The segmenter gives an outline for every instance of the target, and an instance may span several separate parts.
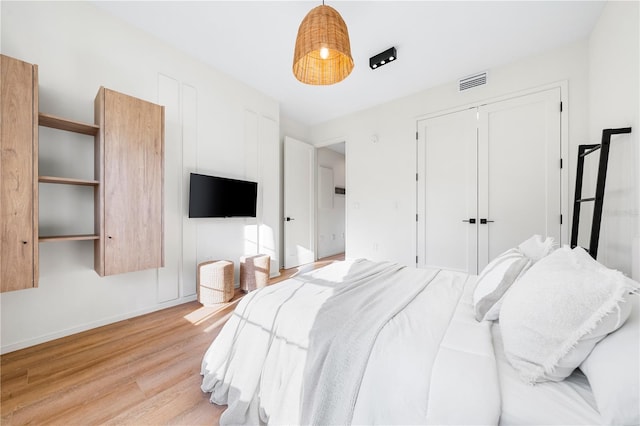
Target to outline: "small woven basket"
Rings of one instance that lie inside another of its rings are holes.
[[[270,255],[259,254],[258,255],[246,256],[241,257],[240,264],[240,287],[245,293],[259,288],[265,287],[268,283],[270,272]]]
[[[198,286],[198,301],[204,305],[230,302],[234,294],[234,266],[233,262],[225,260],[215,260],[201,263],[198,266],[197,276]]]

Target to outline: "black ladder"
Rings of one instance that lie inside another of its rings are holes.
[[[573,212],[573,218],[571,234],[571,248],[577,247],[581,203],[586,202],[594,202],[590,242],[588,252],[595,259],[597,255],[601,221],[609,151],[611,136],[618,134],[624,134],[631,133],[631,127],[626,128],[608,129],[604,129],[602,133],[602,140],[600,144],[578,145],[578,157]],[[600,149],[600,154],[597,177],[596,188],[596,192],[594,197],[582,198],[582,188],[584,164],[584,160],[586,156]]]

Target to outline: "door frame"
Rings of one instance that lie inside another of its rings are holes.
[[[316,151],[315,160],[315,177],[314,188],[316,196],[314,197],[315,207],[314,228],[316,261],[318,254],[318,225],[317,220],[318,214],[317,187],[319,166],[318,161],[317,150],[320,148],[325,148],[335,144],[344,143],[345,145],[345,253],[347,252],[348,242],[347,226],[348,224],[348,196],[347,185],[349,180],[347,159],[348,155],[348,147],[349,145],[346,137],[336,137],[321,142],[314,145]]]
[[[313,180],[311,183],[310,193],[314,193],[313,200],[313,207],[312,234],[314,239],[313,243],[314,251],[314,260],[318,260],[317,255],[318,252],[317,247],[317,212],[318,208],[317,197],[318,165],[317,154],[317,149],[344,142],[345,144],[345,186],[349,179],[347,161],[349,144],[346,137],[336,137],[314,144],[306,142],[291,136],[284,136],[283,141],[283,148],[282,155],[285,156],[285,144],[284,140],[288,138],[297,140],[306,143],[314,148],[314,152],[313,167],[314,167]],[[282,185],[282,211],[281,218],[283,221],[283,225],[281,229],[281,239],[282,243],[281,250],[282,266],[284,269],[286,254],[285,227],[284,225],[285,213],[285,203],[284,198],[286,181],[284,175],[284,159],[283,162]],[[345,252],[346,254],[348,243],[347,229],[348,219],[348,205],[345,199]]]
[[[479,100],[466,104],[415,117],[416,141],[415,152],[416,164],[415,162],[416,174],[418,170],[418,164],[419,142],[418,133],[421,121],[446,115],[481,106],[537,93],[556,88],[560,89],[560,100],[562,107],[560,118],[560,157],[563,163],[560,172],[560,207],[562,218],[562,222],[560,226],[560,239],[559,244],[568,244],[569,238],[570,221],[569,208],[570,204],[569,189],[569,168],[573,165],[573,161],[569,158],[569,142],[568,121],[569,113],[568,80],[562,80],[556,82],[514,92],[507,94]],[[414,246],[417,254],[419,224],[416,222]],[[416,215],[418,207],[418,182],[416,182]]]

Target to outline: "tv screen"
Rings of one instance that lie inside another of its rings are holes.
[[[256,217],[257,182],[255,182],[191,173],[190,177],[189,218],[216,217]]]

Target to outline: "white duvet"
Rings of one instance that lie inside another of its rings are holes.
[[[475,277],[436,269],[414,269],[387,262],[356,260],[335,263],[248,294],[239,303],[232,316],[205,354],[202,364],[202,391],[211,393],[211,402],[228,406],[220,419],[221,424],[496,424],[500,416],[500,394],[489,323],[475,322],[471,301]]]

